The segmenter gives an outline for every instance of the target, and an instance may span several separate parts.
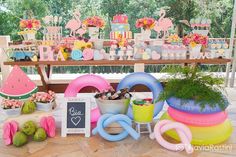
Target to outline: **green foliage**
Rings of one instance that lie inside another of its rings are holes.
[[[172,76],[168,81],[165,87],[163,92],[160,95],[158,100],[163,101],[171,97],[174,97],[182,99],[184,101],[193,100],[197,103],[199,103],[203,110],[205,106],[208,103],[211,107],[215,107],[217,104],[223,110],[225,106],[225,100],[221,92],[222,88],[220,86],[223,82],[222,78],[213,77],[211,74],[201,73],[197,67],[193,68],[194,67],[181,67],[183,68],[174,69],[170,69],[170,74],[171,72]]]

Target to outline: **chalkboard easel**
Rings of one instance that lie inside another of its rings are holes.
[[[90,99],[88,98],[78,98],[74,97],[72,98],[65,98],[64,104],[63,107],[61,131],[61,136],[66,138],[67,134],[85,134],[85,137],[90,137],[90,127],[91,129],[90,120]]]

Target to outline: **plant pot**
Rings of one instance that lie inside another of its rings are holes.
[[[97,27],[88,27],[88,29],[89,35],[91,39],[98,39],[99,35],[99,28]]]
[[[105,113],[116,114],[125,114],[127,113],[130,102],[130,99],[113,100],[106,100],[96,99],[96,102],[100,111],[101,114],[107,114]]]
[[[141,36],[143,40],[149,40],[151,35],[151,30],[149,29],[144,29],[146,30],[142,29],[141,30]]]
[[[27,33],[23,35],[25,41],[26,40],[35,40],[35,37],[36,33]]]
[[[201,44],[198,44],[194,47],[189,46],[190,58],[191,59],[199,59],[200,57],[200,53],[202,46]]]
[[[46,103],[36,102],[37,106],[37,110],[39,111],[43,111],[47,112],[52,111],[53,107],[54,108],[56,104],[55,105],[55,101],[48,103]]]
[[[11,117],[15,117],[20,115],[21,113],[21,108],[16,108],[14,109],[3,109],[4,113],[8,116]]]
[[[132,107],[134,119],[135,122],[144,123],[148,123],[152,122],[153,118],[154,110],[154,106],[153,104],[140,106],[141,105],[134,105],[133,103]]]

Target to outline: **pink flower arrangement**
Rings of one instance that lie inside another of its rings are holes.
[[[136,28],[143,28],[144,30],[149,29],[153,29],[155,25],[155,20],[153,18],[145,17],[144,18],[138,19],[136,22]]]
[[[23,31],[25,29],[29,29],[32,30],[30,29],[38,30],[41,26],[41,24],[39,20],[33,19],[22,19],[20,22],[20,27]]]
[[[84,20],[83,23],[84,24],[88,27],[93,27],[104,28],[105,24],[105,22],[101,17],[97,16],[92,16],[94,17],[90,17]]]
[[[54,101],[55,99],[55,92],[54,92],[50,90],[49,89],[48,93],[44,92],[37,92],[37,93],[32,95],[30,99],[31,101],[45,103],[49,103]]]
[[[206,36],[202,36],[204,35],[193,33],[195,34],[190,34],[184,37],[183,40],[183,44],[187,46],[190,45],[191,47],[195,47],[197,44],[201,44],[203,46],[207,46],[208,41],[208,37]]]
[[[2,104],[1,104],[4,110],[5,109],[13,109],[22,107],[23,103],[23,102],[19,100],[9,99],[3,99],[2,102]]]

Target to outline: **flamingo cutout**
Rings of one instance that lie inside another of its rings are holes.
[[[76,34],[78,34],[82,37],[86,32],[86,28],[87,30],[86,25],[82,24],[82,28],[78,29],[76,32]]]
[[[66,29],[70,29],[71,31],[70,32],[70,36],[75,36],[76,32],[76,30],[80,28],[81,24],[80,17],[81,16],[79,11],[78,10],[73,13],[74,19],[72,19],[67,23],[65,27]]]
[[[168,31],[173,25],[172,21],[168,18],[164,18],[166,14],[166,11],[162,9],[160,11],[160,17],[158,21],[156,21],[155,25],[154,30],[157,31],[158,35],[162,30],[164,32],[164,36],[162,37],[166,37],[165,36]]]

